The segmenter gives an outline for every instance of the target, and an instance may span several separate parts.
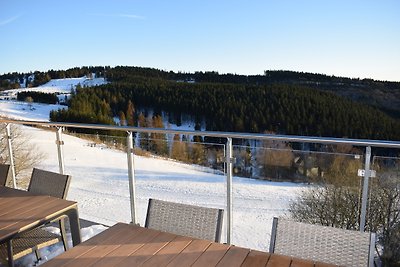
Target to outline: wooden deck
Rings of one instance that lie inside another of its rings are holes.
[[[71,249],[55,258],[41,265],[46,267],[55,266],[86,266],[154,266],[158,267],[163,266],[222,266],[232,267],[239,266],[298,267],[324,267],[335,266],[330,264],[316,263],[310,261],[293,258],[276,254],[271,254],[264,252],[203,240],[158,231],[128,224],[118,223],[109,229]]]

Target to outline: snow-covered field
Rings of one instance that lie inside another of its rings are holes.
[[[20,120],[39,121],[49,121],[49,115],[51,110],[56,110],[68,107],[61,105],[50,105],[46,104],[34,103],[29,104],[25,102],[13,100],[0,100],[0,117],[6,117],[12,119]]]
[[[130,213],[127,162],[126,153],[100,145],[92,146],[89,141],[63,134],[65,173],[72,175],[72,179],[68,199],[78,201],[80,217],[107,225],[111,225],[119,221],[130,222]],[[216,174],[194,165],[184,164],[164,159],[139,156],[135,156],[134,160],[135,168],[137,203],[137,214],[139,223],[143,225],[146,212],[148,197],[211,207],[226,208],[226,181],[225,176]],[[241,246],[264,250],[268,250],[272,218],[284,214],[289,204],[305,186],[301,184],[271,182],[233,177],[233,230],[232,243]],[[36,145],[36,150],[45,154],[45,158],[39,167],[58,172],[57,152],[54,132],[24,126],[20,126],[23,132],[28,135],[31,143]],[[27,120],[48,120],[47,112],[54,107],[46,107],[40,108],[35,106],[35,110],[23,110],[21,106],[7,102],[0,102],[0,115]],[[81,230],[84,240],[105,228],[99,225]],[[62,252],[61,246],[56,246],[49,249],[43,249],[42,254],[50,258]],[[29,256],[18,262],[21,267],[33,262]],[[226,240],[224,227],[222,242]]]
[[[106,82],[104,78],[96,78],[90,79],[85,76],[84,77],[78,78],[53,79],[46,83],[37,87],[12,89],[4,91],[3,92],[11,95],[23,91],[32,91],[48,93],[58,93],[67,94],[71,93],[71,90],[76,88],[79,84],[82,88],[83,87],[95,86],[105,84]]]

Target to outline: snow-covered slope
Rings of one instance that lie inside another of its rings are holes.
[[[11,100],[0,100],[0,116],[6,117],[19,120],[49,121],[49,114],[51,110],[56,110],[68,107],[61,105],[49,105],[37,103],[33,103],[29,104],[25,102],[16,101],[17,92],[28,91],[32,91],[48,93],[57,93],[60,102],[64,102],[66,97],[68,98],[72,90],[76,89],[79,84],[83,87],[102,85],[106,83],[105,78],[96,78],[90,79],[85,76],[84,77],[78,78],[54,79],[43,85],[38,87],[28,88],[23,88],[7,90],[2,92],[1,99],[13,99]]]
[[[96,78],[90,79],[85,76],[84,77],[78,78],[53,79],[43,85],[37,87],[25,88],[14,89],[8,90],[1,92],[9,96],[16,96],[18,92],[27,91],[31,91],[48,93],[65,94],[70,94],[72,89],[73,91],[78,85],[85,87],[102,85],[107,83],[104,78]]]
[[[56,110],[64,108],[68,108],[66,106],[58,105],[50,105],[46,104],[34,103],[28,104],[30,103],[25,102],[10,100],[0,100],[0,117],[6,117],[12,119],[20,120],[41,121],[49,121],[49,115],[51,110]]]
[[[53,90],[57,90],[57,92],[64,93],[70,93],[71,89],[75,89],[79,84],[81,87],[85,87],[101,85],[106,83],[104,78],[98,78],[90,79],[85,76],[84,77],[78,78],[53,79],[51,80],[47,83],[38,87],[35,88],[38,90],[43,90],[49,92]]]

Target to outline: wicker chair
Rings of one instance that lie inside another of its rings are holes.
[[[158,230],[186,236],[220,242],[223,217],[223,209],[209,208],[190,205],[164,201],[155,199],[149,199],[145,227]]]
[[[325,226],[302,223],[296,222],[282,218],[274,218],[273,222],[270,246],[270,253],[276,253],[316,261],[334,264],[342,266],[374,266],[374,260],[375,234],[368,232],[361,232]]]
[[[9,173],[10,169],[10,165],[8,164],[0,164],[0,185],[5,186],[7,185],[8,181]]]
[[[55,221],[59,224],[61,236],[49,232],[43,229],[39,228],[23,233],[12,240],[13,248],[13,254],[14,260],[33,252],[35,252],[38,261],[41,257],[39,251],[42,248],[62,241],[65,250],[68,250],[66,235],[64,218],[59,218]],[[32,174],[30,183],[27,191],[37,194],[49,195],[55,197],[65,199],[68,191],[71,178],[69,175],[64,175],[39,169],[34,168]],[[7,260],[7,244],[0,244],[0,258],[3,260]]]

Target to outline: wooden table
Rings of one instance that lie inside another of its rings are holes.
[[[8,242],[9,265],[13,266],[12,253],[12,239],[19,234],[35,228],[51,221],[59,217],[64,215],[68,216],[70,224],[73,244],[74,246],[81,243],[80,229],[77,206],[76,202],[66,200],[44,195],[36,195],[29,192],[0,186],[0,242]]]
[[[157,267],[166,266],[224,266],[231,267],[240,266],[297,267],[326,267],[334,265],[313,262],[289,257],[276,254],[271,254],[239,247],[167,233],[132,225],[119,223],[62,254],[50,260],[42,265],[43,267],[76,266],[83,267],[94,266],[98,267],[105,266],[153,266]]]

